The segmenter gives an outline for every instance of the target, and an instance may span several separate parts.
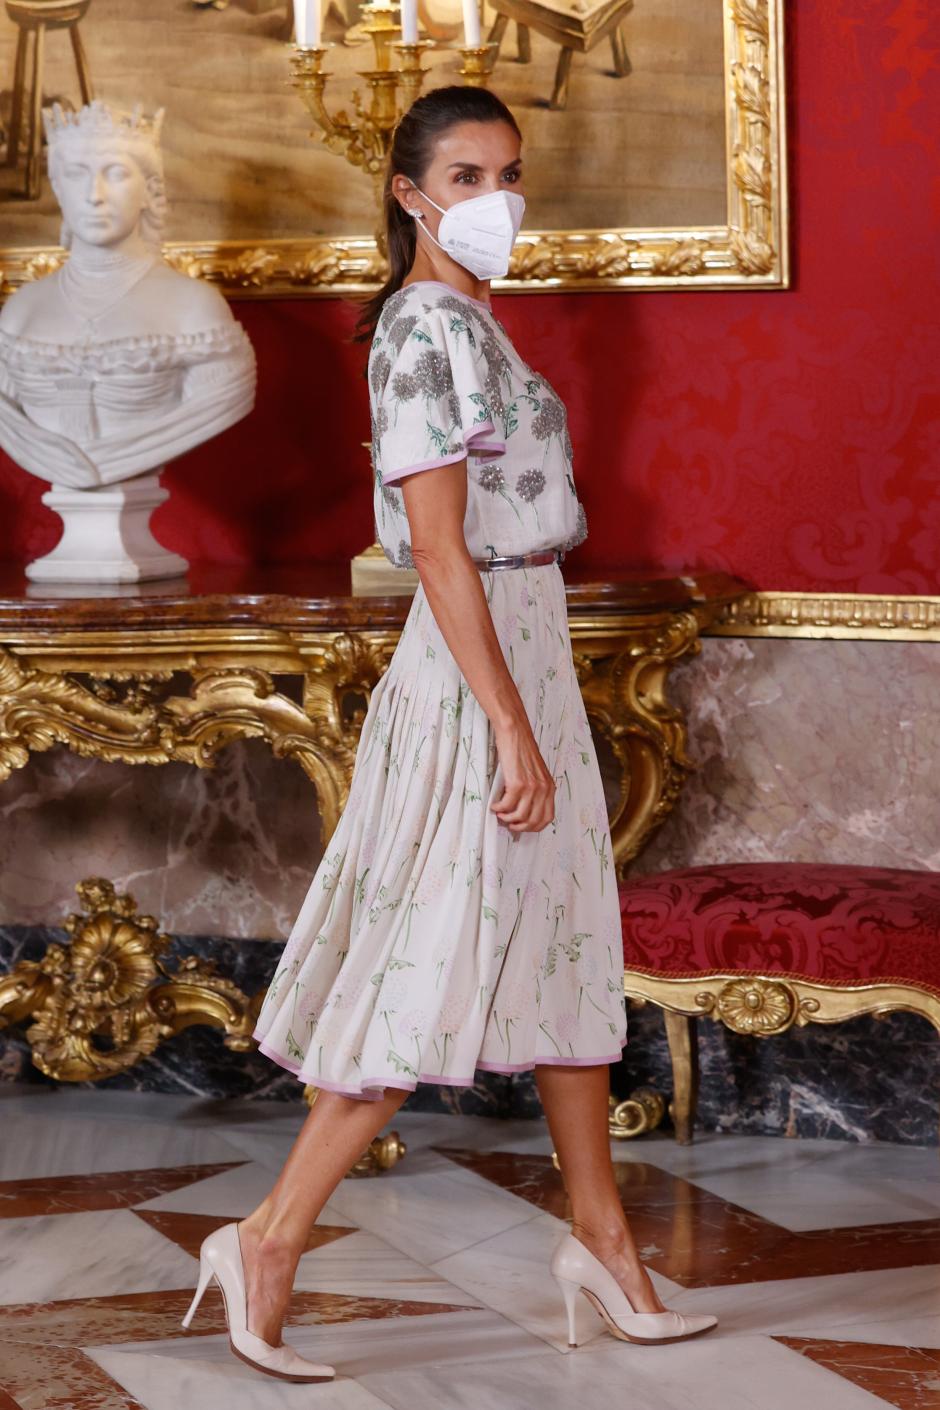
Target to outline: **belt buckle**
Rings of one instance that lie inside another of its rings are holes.
[[[474,560],[479,567],[494,570],[532,565],[543,562],[547,563],[553,561],[560,564],[565,555],[564,550],[558,547],[511,555],[494,555],[485,559]]]

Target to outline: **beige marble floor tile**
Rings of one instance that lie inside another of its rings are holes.
[[[539,1214],[535,1218],[433,1263],[433,1270],[556,1349],[567,1349],[567,1323],[562,1295],[548,1267],[553,1249],[568,1226],[552,1214]],[[603,1323],[582,1297],[577,1310],[578,1337],[586,1339],[600,1334]],[[673,1306],[675,1283],[651,1270],[653,1282],[664,1302]]]
[[[147,1226],[129,1210],[110,1210],[84,1213],[3,1220],[0,1224],[0,1304],[10,1304],[194,1286],[199,1262]]]
[[[335,1381],[303,1385],[280,1381],[255,1372],[232,1356],[226,1345],[210,1347],[203,1341],[198,1358],[185,1358],[146,1351],[132,1352],[96,1347],[88,1353],[111,1378],[135,1397],[146,1410],[178,1410],[199,1405],[207,1410],[286,1410],[387,1410],[388,1402],[350,1377],[338,1377]]]
[[[470,1246],[514,1225],[526,1222],[538,1214],[533,1205],[433,1152],[420,1150],[376,1181],[346,1180],[333,1192],[332,1205],[351,1221],[380,1235],[399,1250],[428,1263]]]
[[[449,1410],[506,1410],[510,1407],[538,1406],[538,1410],[607,1410],[611,1407],[627,1407],[631,1410],[793,1410],[796,1405],[828,1410],[884,1410],[884,1402],[786,1347],[762,1337],[714,1340],[714,1331],[691,1341],[660,1347],[637,1346],[605,1336],[601,1342],[568,1353],[515,1358],[486,1365],[485,1374],[467,1364],[442,1368],[428,1366],[393,1372],[383,1377],[359,1374],[360,1383],[368,1388],[381,1387],[381,1394],[395,1410],[415,1410],[433,1407]]]
[[[519,1327],[485,1308],[459,1311],[288,1328],[284,1337],[299,1353],[311,1359],[335,1365],[339,1377],[363,1382],[366,1376],[374,1377],[373,1392],[381,1397],[380,1380],[398,1370],[426,1366],[445,1367],[466,1363],[474,1368],[521,1356],[543,1355],[555,1358],[557,1354]],[[229,1368],[235,1381],[253,1383],[257,1375],[231,1355],[225,1335],[171,1339],[157,1343],[124,1343],[94,1348],[94,1354],[148,1357],[185,1366],[214,1366]],[[319,1387],[307,1387],[309,1394]]]
[[[479,1301],[434,1269],[405,1255],[374,1233],[357,1231],[303,1255],[299,1262],[294,1286],[299,1291],[322,1291],[434,1302],[445,1302],[471,1306]]]
[[[681,1313],[710,1312],[719,1317],[721,1327],[730,1335],[761,1334],[787,1334],[809,1336],[848,1336],[851,1325],[891,1322],[900,1327],[940,1316],[940,1265],[926,1265],[921,1267],[880,1270],[680,1290],[669,1301]]]

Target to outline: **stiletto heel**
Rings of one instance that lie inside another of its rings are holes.
[[[190,1307],[182,1321],[184,1328],[188,1326],[213,1275],[222,1291],[231,1350],[236,1356],[263,1373],[285,1380],[305,1383],[334,1379],[336,1368],[327,1364],[308,1361],[283,1342],[275,1347],[247,1329],[247,1296],[237,1221],[220,1227],[207,1236],[200,1247],[200,1273],[195,1293]]]
[[[193,1316],[199,1305],[207,1287],[213,1275],[213,1271],[211,1265],[205,1257],[201,1255],[199,1277],[195,1293],[188,1310],[182,1320],[182,1326],[188,1329]]]
[[[672,1310],[653,1313],[638,1313],[609,1269],[569,1231],[556,1247],[551,1258],[550,1268],[563,1293],[568,1317],[569,1346],[576,1346],[574,1309],[577,1291],[582,1291],[600,1315],[608,1329],[615,1337],[642,1344],[658,1344],[684,1340],[717,1326],[717,1318],[710,1314],[684,1315]]]
[[[556,1280],[563,1294],[568,1320],[568,1344],[572,1347],[577,1346],[575,1316],[575,1306],[579,1285],[555,1274]]]

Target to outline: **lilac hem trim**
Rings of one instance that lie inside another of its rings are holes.
[[[260,1052],[307,1084],[354,1098],[373,1101],[381,1100],[382,1092],[385,1088],[414,1091],[418,1083],[382,1078],[362,1079],[361,1089],[302,1074],[300,1065],[271,1048],[253,1032],[252,1037],[258,1041]],[[477,1070],[497,1072],[507,1074],[533,1070],[535,1066],[545,1065],[562,1066],[590,1066],[606,1064],[620,1060],[622,1048],[628,1042],[626,1037],[619,1051],[612,1055],[593,1058],[576,1058],[548,1057],[521,1064],[507,1065],[483,1061],[477,1063]],[[458,1087],[472,1087],[475,1083],[474,1075],[463,1079],[450,1075],[420,1073],[417,1082]]]
[[[383,471],[383,484],[388,484],[411,473],[430,469],[454,463],[465,458],[467,453],[465,448],[454,454],[421,462],[395,470],[388,474]]]
[[[478,1070],[492,1071],[508,1074],[532,1070],[536,1065],[569,1066],[589,1066],[607,1064],[620,1060],[621,1051],[614,1054],[600,1057],[584,1058],[545,1057],[539,1058],[536,1062],[508,1065],[497,1064],[484,1061],[478,1061],[477,1066]]]

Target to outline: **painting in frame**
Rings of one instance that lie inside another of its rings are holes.
[[[486,84],[509,104],[523,132],[527,212],[508,277],[493,284],[500,291],[789,287],[782,0],[481,0],[484,35],[499,35],[499,50]],[[374,236],[378,217],[375,177],[327,145],[292,79],[293,19],[286,0],[183,0],[168,13],[141,0],[78,0],[71,6],[93,96],[123,107],[165,108],[162,142],[169,206],[164,256],[182,272],[214,281],[231,297],[325,296],[366,291],[381,281],[384,264]],[[59,215],[40,149],[34,193],[26,183],[33,58],[13,13],[39,14],[48,0],[10,0],[0,31],[0,139],[7,147],[0,177],[0,293],[52,270],[66,255],[58,242]],[[367,112],[370,100],[362,76],[376,66],[369,7],[391,0],[330,0],[324,19],[324,106],[334,117],[357,123],[356,90]],[[418,0],[423,37],[424,89],[461,80],[460,0]],[[73,36],[64,25],[46,28],[41,57],[41,102],[80,106],[79,64]],[[19,85],[21,113],[15,151],[11,149],[11,105]],[[598,14],[598,37],[583,38],[590,15]]]

